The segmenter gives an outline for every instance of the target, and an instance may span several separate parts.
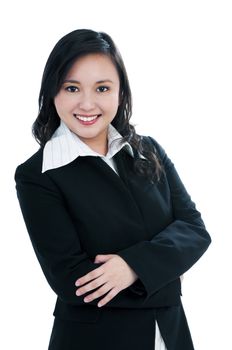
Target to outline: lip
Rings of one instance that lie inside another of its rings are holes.
[[[74,116],[77,117],[79,116],[84,117],[92,117],[99,116],[102,114],[95,114],[89,115],[85,114],[87,115],[83,114],[76,114],[75,112]]]
[[[102,114],[88,115],[84,115],[74,114],[74,116],[78,122],[82,125],[88,126],[89,125],[95,124],[98,120],[101,115]],[[98,117],[93,120],[89,121],[84,121],[79,119],[78,116],[85,117],[93,117],[97,116]]]

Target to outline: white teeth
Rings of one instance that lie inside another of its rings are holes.
[[[75,114],[74,116],[79,119],[85,121],[91,121],[97,118],[98,116],[98,115],[91,117],[86,117],[78,116]]]

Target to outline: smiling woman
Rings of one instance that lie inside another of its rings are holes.
[[[76,60],[66,76],[63,85],[53,101],[60,118],[64,121],[71,131],[78,135],[78,137],[95,151],[106,156],[107,150],[107,127],[113,120],[117,112],[119,105],[119,95],[120,83],[117,71],[112,61],[108,56],[101,54],[90,54]],[[100,79],[103,77],[107,77],[107,79]]]
[[[55,317],[48,350],[100,349],[105,350],[194,350],[193,345],[181,299],[181,276],[203,255],[211,241],[200,214],[182,182],[173,164],[161,146],[153,137],[138,135],[130,120],[132,113],[132,102],[129,82],[121,56],[112,39],[105,33],[85,29],[74,31],[61,38],[52,51],[45,66],[39,98],[39,114],[33,125],[33,133],[40,146],[39,150],[16,169],[15,176],[17,194],[25,222],[34,250],[48,283],[57,296],[54,312]]]

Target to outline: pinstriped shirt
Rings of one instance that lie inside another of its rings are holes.
[[[55,131],[49,141],[45,145],[43,152],[42,173],[50,169],[54,169],[68,164],[74,160],[79,156],[99,156],[119,175],[117,172],[116,164],[114,161],[113,157],[123,146],[125,149],[133,158],[134,156],[133,148],[128,142],[124,142],[120,145],[120,141],[122,137],[120,134],[112,124],[109,124],[108,129],[108,151],[105,156],[98,153],[94,151],[86,144],[74,133],[69,129],[65,123],[61,119],[60,125]],[[155,350],[166,350],[164,342],[160,333],[159,328],[157,322],[155,323],[156,333],[155,342],[154,346]],[[139,153],[139,157],[144,159],[143,155]]]
[[[47,170],[57,168],[65,165],[71,162],[79,156],[100,156],[115,172],[116,165],[112,158],[122,147],[126,146],[125,149],[133,158],[134,154],[131,145],[127,142],[119,143],[122,138],[120,134],[112,124],[109,124],[108,131],[108,151],[105,156],[94,151],[86,144],[73,132],[69,129],[65,123],[61,120],[60,126],[56,130],[49,141],[45,145],[43,152],[43,159],[42,172],[45,172]],[[138,155],[142,158],[145,158],[140,154]]]

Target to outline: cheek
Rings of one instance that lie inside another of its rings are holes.
[[[54,99],[54,104],[57,112],[59,115],[59,111],[61,106],[62,105],[60,100],[61,100],[59,95],[57,95]]]
[[[57,95],[54,100],[54,104],[57,112],[60,116],[65,113],[65,112],[69,106],[68,102],[67,104],[67,99],[66,99],[61,95]]]
[[[119,99],[118,95],[114,94],[116,95],[110,97],[110,98],[105,101],[105,107],[109,110],[114,111],[116,112],[118,108],[119,104]]]

